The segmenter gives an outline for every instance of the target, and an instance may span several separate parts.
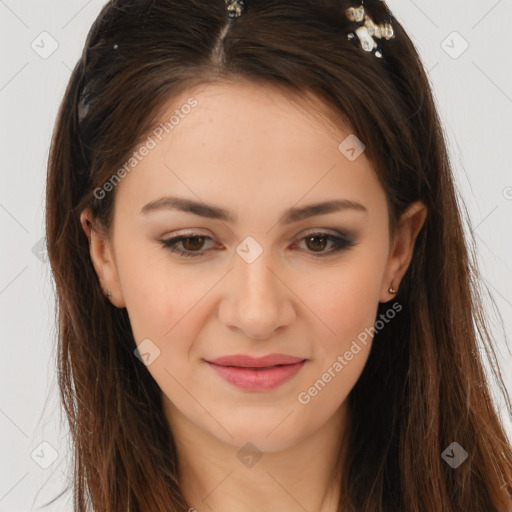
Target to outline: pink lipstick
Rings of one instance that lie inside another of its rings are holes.
[[[222,378],[229,383],[239,388],[249,391],[264,391],[274,389],[291,379],[294,375],[298,373],[307,359],[281,354],[271,354],[260,358],[244,355],[235,355],[222,357],[206,361],[213,370]]]

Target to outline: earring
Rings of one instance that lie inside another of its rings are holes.
[[[390,292],[388,293],[394,294],[398,291],[396,290],[391,286],[388,291]]]
[[[105,291],[104,289],[104,293],[106,297],[111,297],[112,295],[110,291],[111,290],[106,289]]]

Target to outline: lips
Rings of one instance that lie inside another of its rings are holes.
[[[306,362],[306,359],[282,354],[271,354],[266,356],[258,358],[245,355],[236,355],[223,357],[206,361],[211,368],[223,379],[230,384],[246,391],[266,391],[277,388],[289,380],[300,371]]]
[[[255,357],[247,355],[236,355],[221,357],[216,359],[208,360],[208,362],[221,366],[227,366],[251,368],[258,368],[271,367],[279,365],[289,365],[298,363],[306,359],[288,355],[280,354],[270,354],[263,357]]]

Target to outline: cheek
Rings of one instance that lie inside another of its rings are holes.
[[[375,323],[378,307],[380,278],[378,265],[366,265],[363,261],[358,263],[358,269],[345,269],[331,279],[328,286],[319,287],[309,296],[313,300],[311,308],[322,321],[317,330],[315,349],[315,358],[307,379],[297,395],[297,400],[304,414],[311,418],[311,426],[312,430],[332,415],[347,397],[359,378],[367,361],[372,345],[372,328]]]
[[[126,252],[117,259],[117,265],[123,294],[135,339],[137,343],[146,338],[154,339],[158,345],[173,334],[201,296],[207,292],[207,282],[187,279],[183,273],[179,272],[172,266],[165,254],[155,254],[155,250],[149,251],[138,250],[134,249]]]
[[[380,296],[380,288],[382,279],[383,265],[377,258],[362,255],[350,263],[330,272],[328,278],[323,283],[310,286],[307,292],[307,303],[315,315],[322,320],[325,345],[326,352],[338,351],[350,346],[351,341],[367,328],[374,325]]]
[[[371,348],[380,295],[380,289],[386,262],[381,246],[359,252],[358,257],[343,267],[339,267],[339,272],[332,272],[327,286],[318,286],[310,296],[315,299],[314,306],[320,317],[329,327],[328,336],[318,336],[318,351],[319,365],[315,367],[314,376],[309,388],[304,389],[299,402],[317,414],[328,416],[344,401],[360,377],[368,358]]]

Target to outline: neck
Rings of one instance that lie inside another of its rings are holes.
[[[323,427],[289,448],[270,452],[251,452],[249,447],[233,446],[225,443],[199,428],[182,415],[166,400],[166,412],[171,424],[177,451],[180,487],[186,501],[196,512],[251,512],[263,510],[278,510],[282,512],[296,512],[303,510],[314,512],[337,512],[340,498],[340,474],[338,468],[338,458],[342,447],[344,454],[345,445],[342,439],[347,423],[348,413],[347,402],[343,403],[336,413]]]

